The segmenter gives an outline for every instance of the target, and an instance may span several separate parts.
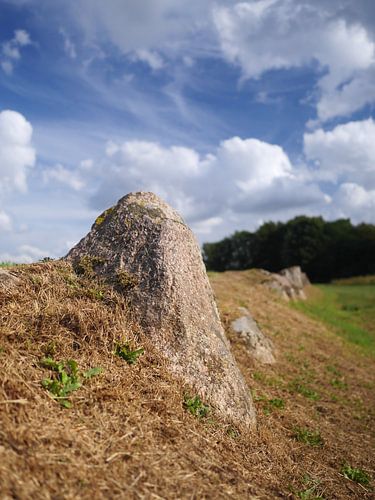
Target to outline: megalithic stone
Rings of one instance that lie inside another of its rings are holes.
[[[225,417],[237,423],[255,426],[255,412],[249,390],[231,353],[229,343],[225,335],[198,245],[192,232],[175,210],[151,192],[129,193],[114,206],[98,217],[91,230],[69,253],[66,258],[78,266],[90,261],[96,273],[126,293],[132,310],[143,331],[152,338],[154,344],[166,359],[169,369],[193,387],[202,398],[213,406]]]

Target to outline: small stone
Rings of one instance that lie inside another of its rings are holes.
[[[231,323],[232,328],[245,342],[251,355],[258,361],[265,364],[272,364],[276,362],[273,354],[273,344],[263,333],[259,328],[257,324],[251,316],[250,312],[245,308],[240,307],[239,309],[242,316]]]
[[[9,289],[15,286],[20,282],[19,278],[10,272],[3,269],[0,269],[0,286]]]

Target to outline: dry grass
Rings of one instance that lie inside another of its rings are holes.
[[[139,330],[127,307],[125,299],[103,284],[76,277],[68,264],[57,262],[15,267],[14,271],[21,279],[21,285],[11,290],[0,290],[0,484],[1,498],[71,499],[76,498],[295,498],[315,480],[320,482],[314,494],[323,493],[325,498],[372,498],[371,491],[344,478],[339,472],[343,463],[363,468],[373,476],[374,429],[371,425],[374,414],[374,361],[354,354],[344,342],[317,323],[277,299],[273,293],[255,284],[256,280],[247,273],[227,273],[211,276],[225,325],[234,317],[238,306],[247,306],[277,347],[278,364],[271,368],[264,368],[249,357],[243,344],[228,330],[234,353],[247,381],[257,394],[258,432],[253,434],[232,427],[213,414],[209,419],[196,419],[183,408],[186,387],[169,375],[162,358]],[[73,409],[63,409],[41,386],[41,380],[49,373],[38,364],[44,355],[51,355],[55,360],[75,359],[83,370],[99,365],[105,371],[88,382],[72,396]],[[113,354],[114,344],[126,340],[145,348],[145,354],[131,367]],[[295,427],[319,430],[324,441],[323,447],[311,447],[294,439]],[[296,378],[320,394],[320,401],[311,400],[293,390]],[[266,400],[278,398],[285,402],[285,409],[270,408]],[[346,389],[331,385],[333,376],[346,383]]]

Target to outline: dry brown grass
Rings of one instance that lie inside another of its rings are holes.
[[[183,408],[184,393],[189,389],[168,374],[162,357],[138,328],[127,307],[125,299],[102,284],[76,277],[68,264],[57,262],[18,267],[13,270],[22,280],[19,287],[7,291],[0,289],[0,484],[1,498],[71,499],[76,498],[297,498],[297,492],[307,489],[302,477],[307,474],[321,481],[317,491],[324,493],[325,498],[372,498],[372,492],[340,476],[340,466],[344,461],[373,473],[374,427],[374,361],[354,354],[342,341],[319,324],[295,311],[269,291],[258,285],[252,273],[225,273],[211,277],[226,327],[235,315],[237,306],[248,307],[265,332],[273,339],[277,349],[278,363],[272,368],[261,367],[249,357],[243,344],[228,330],[234,353],[249,385],[258,395],[285,400],[285,409],[274,409],[268,416],[263,412],[267,403],[258,400],[258,433],[250,434],[240,428],[238,432],[214,414],[208,419],[197,420]],[[73,409],[63,409],[40,384],[48,372],[38,363],[47,353],[57,360],[74,358],[82,369],[100,365],[105,371],[88,382],[72,396]],[[114,343],[126,340],[145,347],[145,353],[134,366],[113,355]],[[314,448],[296,441],[293,436],[295,426],[319,429],[324,440],[324,447]],[[313,401],[291,390],[289,383],[300,377],[321,395],[320,401]],[[333,365],[343,374],[348,389],[334,387],[330,384],[333,374],[326,367]]]

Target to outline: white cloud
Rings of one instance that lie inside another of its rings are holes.
[[[12,226],[11,220],[9,216],[4,211],[0,210],[0,230],[3,231],[7,231],[11,230]]]
[[[1,67],[5,74],[9,76],[10,75],[13,73],[13,64],[9,61],[4,61],[2,62],[1,63]]]
[[[363,187],[354,183],[344,183],[339,188],[334,198],[334,217],[347,217],[349,213],[352,221],[358,223],[365,221],[375,223],[375,189],[367,190]]]
[[[135,51],[134,60],[138,60],[145,63],[149,65],[152,70],[156,71],[161,69],[164,68],[165,64],[162,58],[157,52],[143,49],[139,49]]]
[[[56,183],[64,185],[76,191],[80,191],[84,188],[86,184],[81,175],[79,171],[80,170],[76,171],[68,169],[61,164],[57,164],[57,165],[44,171],[43,174],[43,179],[45,183]],[[91,168],[90,164],[87,163],[87,161],[82,161],[81,165],[83,169]]]
[[[312,133],[308,133],[304,135],[304,148],[305,154],[308,160],[315,162],[316,176],[322,179],[334,182],[352,182],[361,184],[367,188],[375,189],[375,123],[373,119],[368,120],[352,122],[336,126],[332,131],[317,130]]]
[[[0,253],[0,262],[25,263],[31,263],[41,259],[49,256],[49,253],[43,250],[31,245],[26,244],[18,246],[15,253],[5,252]]]
[[[70,38],[66,31],[62,28],[60,28],[59,32],[63,38],[64,44],[64,50],[67,55],[72,59],[76,59],[77,58],[77,54],[75,45]]]
[[[95,38],[99,36],[107,36],[123,53],[130,53],[139,49],[154,50],[163,46],[167,47],[171,50],[181,46],[199,27],[207,17],[212,1],[190,0],[188,4],[174,0],[144,0],[140,2],[136,0],[108,0],[104,2],[100,0],[78,0],[74,5],[74,17],[79,20],[84,29],[88,38]]]
[[[6,110],[0,112],[0,190],[16,189],[22,191],[26,191],[26,180],[28,169],[34,166],[35,162],[35,151],[31,144],[32,132],[32,126],[21,114],[15,111]]]
[[[323,193],[316,186],[305,180],[303,171],[294,167],[281,147],[263,142],[256,139],[244,139],[234,137],[221,143],[214,153],[202,156],[193,149],[178,146],[164,147],[157,143],[141,141],[128,141],[122,144],[111,143],[107,150],[107,158],[96,172],[96,178],[101,178],[101,183],[96,193],[90,200],[94,207],[101,208],[111,205],[119,198],[129,191],[149,190],[155,192],[177,208],[199,233],[204,234],[219,226],[223,219],[231,213],[248,214],[250,224],[259,213],[269,214],[281,209],[298,211],[315,204],[326,203]]]
[[[11,75],[13,71],[14,66],[14,62],[21,58],[21,53],[20,49],[32,43],[29,33],[24,30],[19,29],[14,31],[14,35],[12,39],[3,43],[2,46],[2,54],[5,59],[1,62],[1,66],[3,70],[7,75]]]
[[[29,33],[24,30],[20,29],[14,32],[14,43],[17,44],[22,47],[28,45],[32,43],[30,37]]]
[[[317,104],[318,118],[324,121],[337,116],[347,115],[375,100],[375,85],[373,76],[375,65],[375,44],[366,28],[359,23],[351,24],[344,18],[340,16],[338,5],[334,16],[329,5],[314,5],[314,2],[298,2],[294,0],[259,0],[252,2],[239,2],[231,6],[217,6],[214,11],[214,21],[218,34],[223,54],[228,61],[241,67],[244,78],[257,78],[267,71],[275,69],[286,69],[311,65],[315,62],[324,73],[318,81],[320,96]]]

